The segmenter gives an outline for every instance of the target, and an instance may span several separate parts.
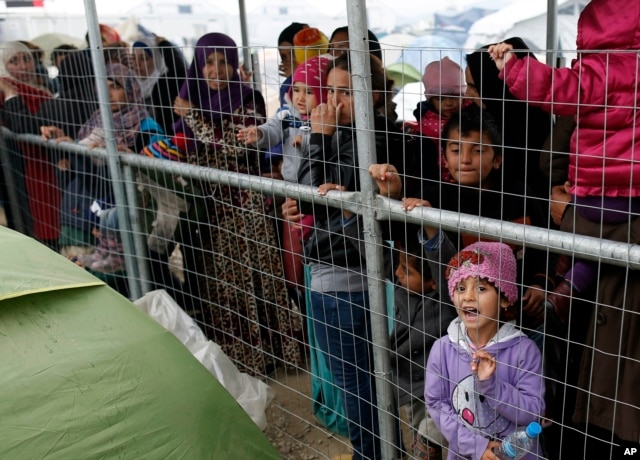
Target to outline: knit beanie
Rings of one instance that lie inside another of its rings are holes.
[[[459,282],[469,277],[476,277],[484,279],[492,283],[501,294],[513,305],[518,300],[518,289],[516,284],[517,268],[515,257],[510,247],[503,243],[493,242],[477,242],[466,247],[452,258],[446,271],[446,275],[450,297],[454,299],[454,291]]]
[[[451,95],[460,96],[466,91],[465,76],[460,66],[448,57],[444,57],[443,59],[429,63],[425,68],[422,80],[427,98],[434,96]]]
[[[327,68],[333,59],[329,55],[324,55],[320,56],[315,56],[307,60],[295,68],[292,79],[292,87],[296,82],[300,82],[308,86],[314,94],[316,99],[317,105],[326,102],[328,89],[326,83]],[[289,92],[291,97],[292,88],[290,88]]]
[[[99,24],[99,29],[102,41],[107,44],[115,43],[120,41],[120,36],[117,31],[113,28],[105,24]]]
[[[295,35],[293,40],[295,57],[297,63],[302,63],[314,56],[319,56],[328,52],[329,39],[317,28],[304,28]]]

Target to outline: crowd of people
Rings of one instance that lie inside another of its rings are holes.
[[[198,39],[190,65],[179,49],[161,37],[147,36],[127,44],[111,29],[101,27],[110,110],[98,106],[90,51],[63,46],[52,55],[59,74],[54,80],[41,71],[43,54],[27,42],[0,43],[0,110],[3,126],[17,134],[40,134],[53,148],[8,140],[8,170],[14,190],[0,189],[9,223],[97,275],[128,296],[124,251],[110,170],[105,160],[65,150],[62,142],[103,149],[112,135],[119,151],[315,187],[319,195],[361,189],[360,170],[367,169],[381,195],[400,201],[408,214],[425,207],[635,244],[640,242],[638,167],[634,159],[638,94],[636,31],[640,9],[618,0],[592,0],[582,13],[578,27],[578,57],[570,68],[552,68],[538,61],[522,39],[513,37],[467,54],[464,68],[448,58],[426,64],[423,77],[426,99],[415,108],[415,120],[398,122],[378,40],[368,32],[371,107],[356,108],[348,28],[340,27],[328,36],[308,24],[292,23],[278,37],[281,83],[278,109],[270,109],[239,60],[239,46],[225,33],[208,33]],[[391,281],[389,342],[394,385],[395,452],[421,459],[497,459],[494,450],[507,435],[535,420],[544,426],[543,434],[525,458],[614,458],[620,445],[639,448],[640,404],[636,384],[640,378],[636,272],[501,240],[500,235],[489,237],[400,222],[383,223],[385,275]],[[147,254],[153,287],[166,289],[243,371],[266,377],[279,366],[302,367],[311,348],[324,357],[326,376],[339,398],[335,410],[343,413],[354,459],[381,459],[384,441],[380,438],[363,223],[357,214],[324,204],[274,196],[225,183],[213,183],[141,169],[135,173],[147,239]],[[356,110],[371,111],[376,162],[359,165]],[[169,267],[169,258],[178,246],[182,259],[182,279]],[[411,439],[403,440],[402,422],[408,425]],[[9,195],[18,197],[17,206],[7,207]]]

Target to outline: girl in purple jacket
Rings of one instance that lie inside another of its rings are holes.
[[[426,373],[425,396],[427,408],[436,425],[448,442],[448,459],[497,460],[492,450],[500,444],[501,440],[517,428],[538,420],[544,409],[544,390],[541,354],[535,343],[526,337],[509,319],[513,317],[512,307],[519,297],[516,279],[517,265],[512,251],[506,244],[493,242],[478,242],[468,246],[450,259],[445,276],[448,281],[448,292],[458,314],[448,328],[448,334],[435,342],[429,355]],[[424,243],[425,257],[432,258],[435,253],[443,255],[451,252],[451,243],[441,231]],[[534,452],[529,453],[525,458],[536,458],[541,449],[537,446]]]

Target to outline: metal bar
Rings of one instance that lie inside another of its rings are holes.
[[[94,0],[84,0],[92,62],[94,67],[98,99],[105,135],[106,150],[110,153],[107,158],[112,185],[116,203],[120,234],[125,252],[125,258],[130,297],[137,300],[141,295],[137,266],[133,251],[134,247],[129,217],[126,208],[126,196],[122,180],[116,139],[112,121],[112,114],[109,102],[110,98],[106,82],[106,70],[96,8]]]
[[[133,237],[137,266],[139,274],[139,279],[141,291],[141,295],[144,295],[151,290],[151,277],[148,262],[148,252],[147,243],[144,230],[141,223],[142,221],[140,215],[143,211],[139,203],[135,177],[131,166],[125,165],[123,169],[127,199],[130,220],[133,233]]]
[[[546,53],[546,64],[554,68],[556,65],[556,61],[555,57],[556,53],[552,51],[558,48],[557,16],[557,0],[547,0],[547,18],[546,41],[546,49],[550,51]]]
[[[253,64],[251,59],[251,55],[249,43],[247,22],[246,17],[246,9],[244,0],[238,0],[239,10],[239,15],[241,30],[242,46],[244,67],[247,72],[251,72],[253,69]]]
[[[120,164],[143,169],[155,170],[205,182],[219,183],[283,197],[293,196],[305,201],[313,201],[319,204],[333,206],[359,214],[372,213],[378,221],[390,220],[440,226],[445,230],[460,231],[499,239],[509,243],[524,243],[528,246],[561,254],[579,254],[581,258],[629,268],[640,271],[640,245],[630,244],[498,220],[486,218],[433,208],[418,208],[408,213],[402,209],[401,202],[377,195],[374,204],[363,205],[360,192],[329,192],[327,196],[318,195],[316,187],[301,185],[280,180],[167,161],[157,160],[140,155],[122,154]],[[108,155],[105,149],[91,149],[77,144],[65,143],[55,144],[45,141],[39,136],[27,134],[17,135],[2,127],[4,137],[29,142],[34,144],[99,158],[106,159]]]
[[[15,230],[26,235],[31,236],[31,228],[27,233],[25,224],[22,217],[23,215],[19,205],[19,198],[17,192],[18,189],[15,183],[13,174],[14,170],[7,144],[4,140],[3,134],[7,128],[3,128],[0,133],[0,164],[4,177],[8,196],[10,212],[11,212],[11,223]]]
[[[391,364],[389,351],[389,336],[387,314],[381,225],[372,212],[364,212],[363,223],[368,290],[368,296],[370,301],[373,357],[382,460],[389,460],[397,457],[397,433],[394,415],[397,410],[391,382]],[[374,126],[374,113],[371,86],[371,72],[366,13],[366,4],[364,0],[347,1],[347,18],[349,34],[349,48],[354,101],[357,146],[362,202],[364,206],[371,209],[375,205],[376,193],[373,180],[368,173],[368,165],[377,162]]]

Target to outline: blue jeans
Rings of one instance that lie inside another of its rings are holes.
[[[350,440],[354,451],[353,460],[368,459],[379,459],[381,455],[375,390],[372,372],[372,364],[370,322],[367,292],[345,292],[323,293],[311,291],[311,300],[314,331],[317,345],[324,355],[335,384],[342,390],[344,405],[348,426]]]

